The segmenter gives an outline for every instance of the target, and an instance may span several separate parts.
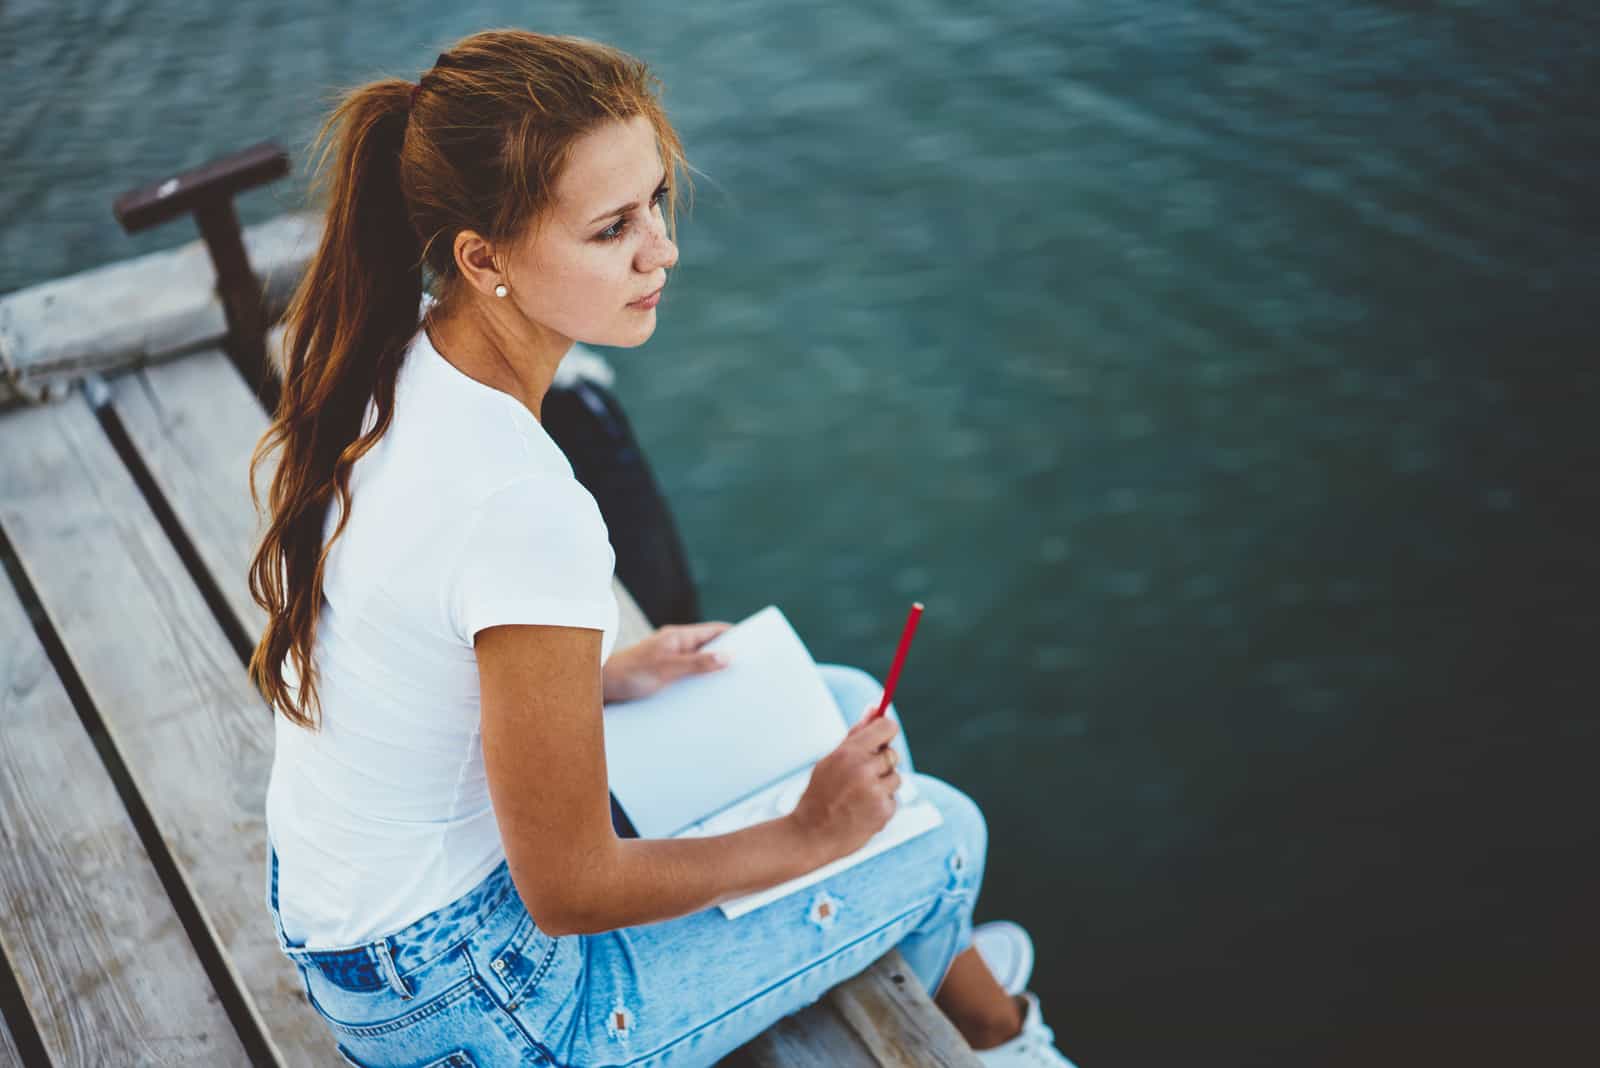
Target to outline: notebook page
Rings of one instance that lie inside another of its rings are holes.
[[[609,786],[641,837],[668,837],[819,760],[841,742],[849,729],[806,648],[779,609],[770,605],[721,634],[705,647],[728,653],[731,665],[713,673],[677,680],[648,698],[607,706],[603,714]]]

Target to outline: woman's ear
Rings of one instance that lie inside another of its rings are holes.
[[[489,242],[475,231],[465,229],[457,232],[453,246],[453,256],[460,274],[467,284],[485,296],[492,296],[495,286],[506,281],[496,261],[495,249]]]

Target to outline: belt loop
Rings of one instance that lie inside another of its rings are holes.
[[[413,993],[406,981],[400,976],[394,963],[389,938],[384,938],[370,945],[378,959],[380,971],[384,976],[390,987],[404,999],[411,999]]]

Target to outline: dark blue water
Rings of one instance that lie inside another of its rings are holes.
[[[0,51],[12,90],[0,115],[0,291],[191,237],[181,226],[132,241],[118,233],[108,205],[119,191],[269,136],[301,150],[333,86],[389,72],[414,78],[453,37],[501,23],[601,37],[653,62],[695,164],[704,172],[657,337],[642,350],[614,353],[620,390],[679,518],[710,613],[727,619],[779,602],[820,656],[885,670],[909,599],[929,605],[900,697],[919,766],[967,787],[991,820],[990,877],[979,915],[1023,920],[1040,943],[1035,985],[1065,1048],[1090,1068],[1131,1064],[1566,1063],[1592,1057],[1596,726],[1600,445],[1598,16],[1592,6],[1521,3],[1003,3],[903,0],[877,5],[444,5],[16,4],[0,9]],[[242,205],[251,220],[299,205],[288,182]]]

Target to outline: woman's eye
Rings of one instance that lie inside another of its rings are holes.
[[[620,238],[627,229],[627,217],[625,216],[596,235],[598,240],[611,241]],[[664,182],[651,197],[651,208],[660,207],[667,199],[669,192],[669,186]]]

